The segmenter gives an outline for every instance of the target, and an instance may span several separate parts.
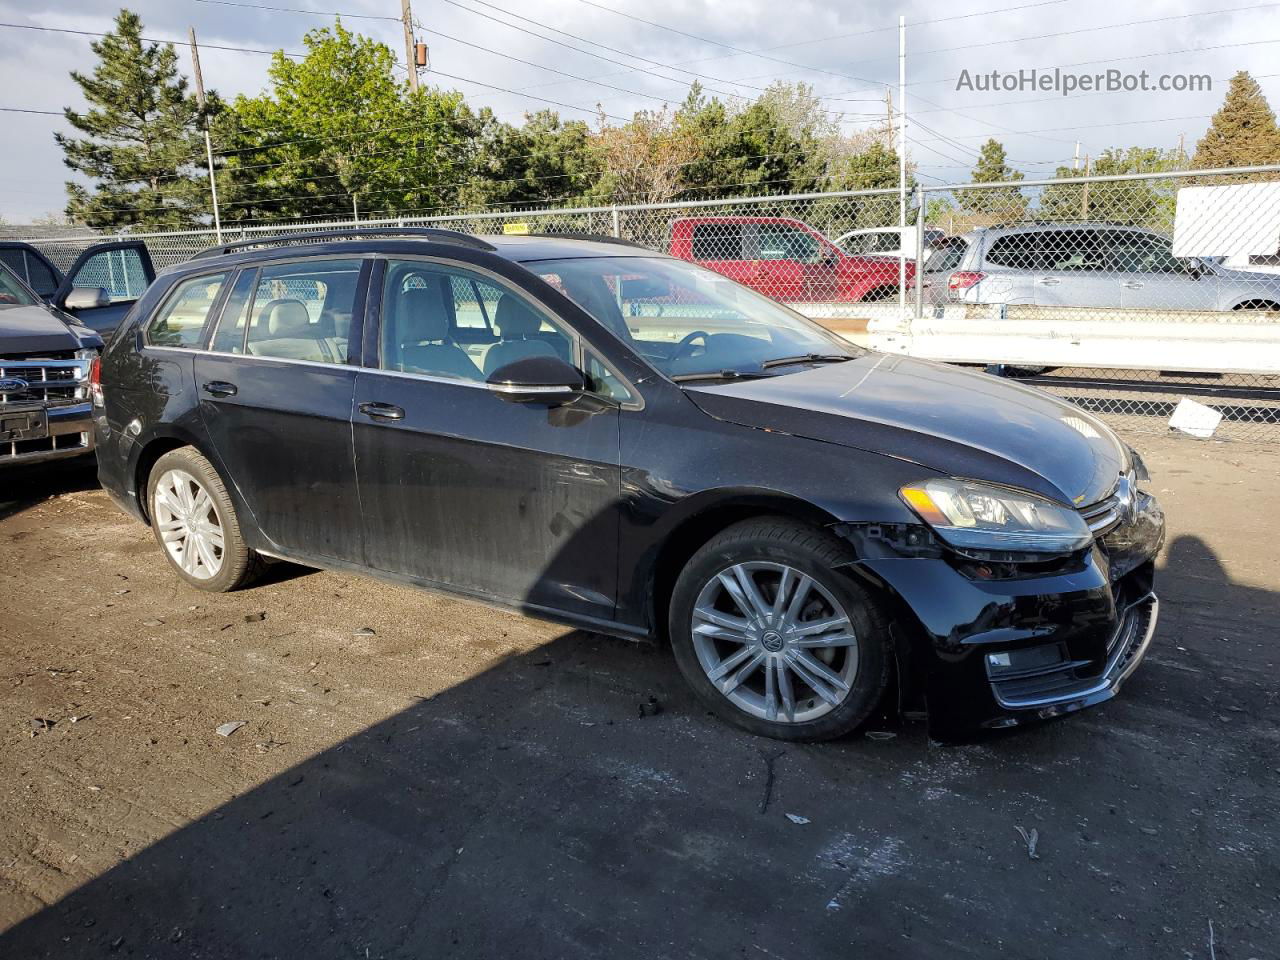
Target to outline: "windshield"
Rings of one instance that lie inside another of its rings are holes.
[[[16,306],[31,306],[37,304],[37,300],[33,295],[11,271],[4,264],[0,263],[0,308]]]
[[[660,371],[670,377],[776,375],[793,372],[806,363],[829,362],[861,355],[861,349],[792,311],[720,275],[678,259],[656,258],[607,257],[532,262],[525,265],[626,341]],[[790,358],[798,365],[775,363]]]

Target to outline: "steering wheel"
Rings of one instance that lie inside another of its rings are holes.
[[[677,345],[670,357],[672,361],[681,359],[687,356],[692,356],[692,344],[699,339],[703,340],[704,346],[704,350],[709,336],[707,332],[700,330],[696,330],[686,335]]]

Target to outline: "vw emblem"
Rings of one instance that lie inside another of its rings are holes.
[[[8,377],[6,378],[0,378],[0,394],[24,393],[29,387],[28,381],[15,377]]]

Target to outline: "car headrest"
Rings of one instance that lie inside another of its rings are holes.
[[[494,323],[500,335],[505,338],[524,337],[536,334],[541,326],[541,318],[522,301],[509,294],[503,294],[497,306]]]
[[[336,312],[332,314],[332,320],[334,336],[340,338],[345,339],[349,337],[350,330],[352,323],[352,314],[349,312]]]
[[[268,336],[276,338],[294,337],[308,333],[310,318],[305,306],[301,301],[290,299],[277,299],[268,302],[264,307],[259,320],[260,325],[265,326]]]
[[[440,341],[448,339],[450,335],[448,317],[443,308],[439,287],[434,285],[429,287],[413,288],[403,291],[399,300],[397,320],[397,331],[401,342]]]

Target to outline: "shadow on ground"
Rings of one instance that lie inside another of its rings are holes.
[[[95,460],[92,455],[42,464],[34,464],[17,467],[3,467],[0,476],[0,521],[60,495],[98,489]]]
[[[619,957],[1155,957],[1208,956],[1208,922],[1214,921],[1217,957],[1271,957],[1277,942],[1277,709],[1270,627],[1280,616],[1277,594],[1232,585],[1201,541],[1184,538],[1172,546],[1161,627],[1149,661],[1115,702],[1086,714],[973,746],[939,747],[914,726],[889,739],[785,747],[740,734],[708,718],[684,692],[667,652],[575,632],[495,667],[294,767],[129,859],[0,937],[0,957],[43,957]],[[775,782],[765,812],[765,753],[778,752]],[[1030,858],[1017,826],[1038,832],[1037,859]],[[651,695],[663,706],[656,716],[639,715]]]

